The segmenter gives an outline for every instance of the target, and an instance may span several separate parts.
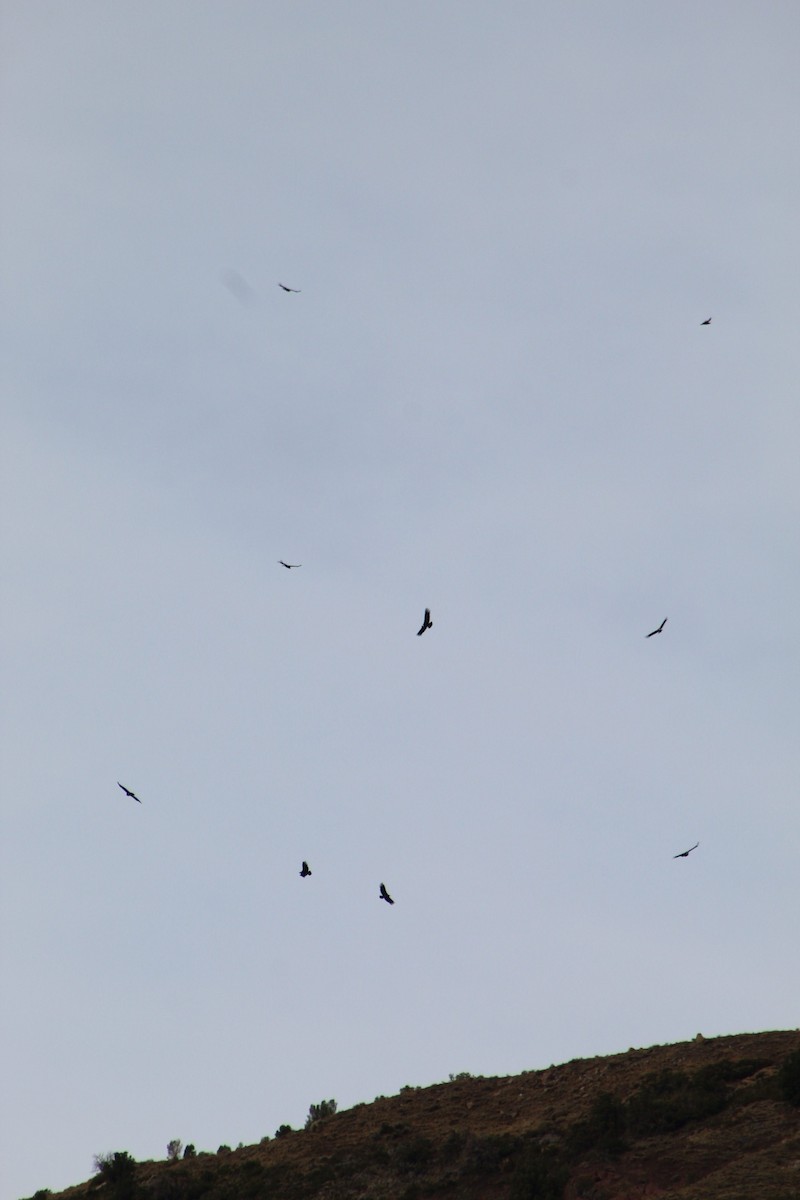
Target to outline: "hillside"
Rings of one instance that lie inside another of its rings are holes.
[[[65,1200],[296,1200],[315,1197],[327,1200],[561,1200],[641,1200],[800,1200],[800,1030],[731,1036],[631,1051],[501,1078],[463,1078],[424,1088],[415,1088],[317,1120],[307,1130],[285,1133],[254,1146],[169,1162],[121,1163],[113,1169],[61,1194]]]

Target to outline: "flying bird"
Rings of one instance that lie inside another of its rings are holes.
[[[311,875],[312,873],[306,861],[302,861],[302,868],[300,872],[300,876],[304,878]]]
[[[118,782],[118,786],[122,789],[126,796],[132,798],[136,801],[141,804],[141,800],[136,796],[134,792],[126,788],[125,786]]]
[[[690,853],[698,847],[700,843],[698,842],[693,846],[685,851],[680,853],[673,856],[674,859],[681,858],[687,858]]]
[[[284,566],[286,569],[290,569],[297,568],[302,566],[302,564],[290,564],[282,560],[278,560],[280,564]]]
[[[706,326],[711,324],[712,318],[709,318],[701,322],[701,326]]]
[[[431,619],[430,609],[426,608],[425,610],[423,623],[421,627],[418,631],[417,636],[421,636],[426,630],[432,627],[433,623]]]
[[[667,622],[667,618],[664,618],[660,626],[652,631],[646,635],[646,638],[649,638],[657,634],[659,634],[663,631],[664,627]]]
[[[302,289],[295,289],[283,284],[279,281],[278,286],[288,293],[295,293],[299,294]]]
[[[389,894],[385,887],[384,883],[380,883],[380,898],[386,901],[388,904],[393,905],[394,901]]]

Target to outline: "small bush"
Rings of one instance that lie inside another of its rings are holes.
[[[569,1170],[559,1159],[553,1148],[543,1148],[537,1145],[531,1145],[527,1150],[514,1173],[510,1193],[510,1200],[562,1200],[569,1175]]]
[[[329,1100],[323,1100],[318,1104],[311,1104],[308,1115],[305,1122],[305,1129],[310,1128],[314,1123],[327,1117],[335,1114],[337,1110],[337,1102],[333,1099]]]
[[[705,1068],[690,1077],[684,1072],[667,1069],[645,1079],[642,1086],[627,1104],[628,1130],[634,1136],[646,1136],[674,1131],[689,1123],[711,1116],[723,1110],[727,1102],[727,1090],[716,1065],[711,1070]]]
[[[231,1154],[231,1147],[226,1144],[222,1144],[218,1148],[217,1153],[218,1155]]]
[[[118,1151],[113,1153],[96,1155],[94,1159],[94,1168],[98,1175],[101,1182],[109,1184],[112,1192],[116,1200],[127,1200],[134,1195],[135,1187],[135,1173],[136,1163],[134,1158],[126,1151]]]
[[[291,1126],[287,1124],[283,1124],[275,1131],[275,1137],[280,1138],[290,1134],[294,1131]]]
[[[451,1130],[442,1144],[441,1152],[443,1161],[447,1163],[451,1163],[460,1157],[467,1143],[467,1136],[465,1132],[460,1130]]]
[[[601,1093],[594,1102],[587,1117],[573,1128],[569,1140],[572,1150],[579,1153],[588,1150],[596,1150],[613,1158],[619,1156],[625,1149],[625,1135],[627,1124],[627,1115],[626,1108],[618,1098],[609,1093]]]
[[[167,1145],[167,1159],[172,1162],[176,1161],[180,1158],[183,1147],[181,1139],[171,1139]]]
[[[469,1167],[477,1173],[484,1174],[491,1173],[499,1169],[501,1165],[514,1158],[520,1151],[523,1145],[522,1139],[510,1133],[502,1133],[479,1138],[469,1139]]]
[[[800,1107],[800,1051],[796,1051],[788,1056],[784,1061],[777,1075],[779,1094],[784,1101],[794,1106]]]
[[[197,1157],[196,1149],[194,1144],[189,1144],[184,1148],[183,1155],[183,1159],[189,1159]]]
[[[397,1158],[400,1165],[408,1171],[413,1171],[421,1168],[429,1162],[432,1156],[434,1145],[430,1138],[420,1134],[399,1145],[397,1153]]]
[[[468,1071],[461,1071],[463,1072],[449,1074],[449,1082],[455,1082],[469,1080],[477,1077]]]

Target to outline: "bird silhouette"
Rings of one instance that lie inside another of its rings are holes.
[[[710,325],[712,318],[709,318],[701,322],[701,327],[704,326]]]
[[[659,634],[663,631],[664,627],[667,622],[667,618],[664,618],[660,626],[652,631],[646,635],[646,638],[649,638],[657,634]]]
[[[394,901],[389,894],[385,887],[384,883],[380,883],[380,898],[386,901],[388,904],[393,905]]]
[[[299,294],[302,289],[295,289],[287,286],[280,282],[279,281],[278,286],[288,293],[294,293]]]
[[[700,843],[698,842],[693,846],[685,851],[680,853],[673,856],[674,859],[681,858],[687,858],[690,853],[698,847]]]
[[[302,564],[290,564],[282,560],[278,560],[280,564],[284,566],[286,569],[290,569],[297,568],[302,566]]]
[[[300,872],[300,876],[304,878],[311,875],[312,873],[306,861],[302,861],[302,868]]]
[[[130,790],[120,783],[118,781],[118,786],[122,789],[126,796],[132,798],[136,801],[141,804],[141,800],[136,796],[134,792]]]
[[[432,628],[433,623],[431,619],[430,609],[426,608],[424,615],[423,623],[421,627],[418,631],[417,636],[421,636],[427,629]]]

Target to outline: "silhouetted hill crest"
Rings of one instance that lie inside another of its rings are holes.
[[[59,1194],[58,1200],[358,1200],[628,1200],[800,1200],[800,1106],[786,1102],[781,1068],[794,1054],[800,1084],[800,1030],[703,1039],[571,1062],[510,1077],[453,1077],[450,1082],[411,1089],[317,1119],[305,1130],[293,1131],[252,1146],[180,1160],[138,1163],[123,1183],[93,1179]]]

